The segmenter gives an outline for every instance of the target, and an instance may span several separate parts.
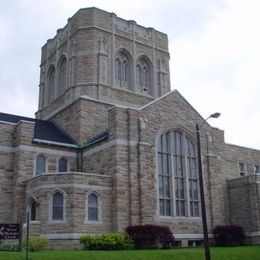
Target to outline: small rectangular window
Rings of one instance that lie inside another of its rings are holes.
[[[239,170],[240,176],[245,176],[246,175],[245,164],[244,162],[239,162]]]
[[[259,174],[260,172],[260,165],[255,165],[255,174]]]

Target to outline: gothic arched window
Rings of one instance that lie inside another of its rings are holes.
[[[58,162],[58,172],[67,172],[68,168],[67,170],[68,166],[68,161],[64,158],[60,158]]]
[[[85,210],[86,213],[84,223],[90,223],[97,222],[101,223],[101,209],[102,207],[101,203],[102,203],[101,197],[96,191],[90,190],[86,195]]]
[[[36,157],[36,161],[35,174],[36,176],[46,172],[46,160],[44,156],[43,155],[39,155]]]
[[[66,88],[66,68],[67,66],[66,59],[67,58],[63,57],[60,63],[59,67],[58,78],[59,76],[58,85],[59,95],[63,94],[63,93]]]
[[[148,94],[151,94],[151,74],[151,70],[148,64],[145,59],[142,58],[137,61],[136,70],[136,85],[140,92]]]
[[[51,66],[49,70],[48,77],[48,101],[50,104],[52,100],[53,102],[55,95],[55,70],[54,66]]]
[[[157,141],[157,159],[158,171],[159,205],[159,214],[162,216],[178,216],[199,217],[199,184],[197,166],[197,161],[194,146],[191,140],[184,132],[180,131],[170,130],[159,137]]]
[[[115,75],[116,85],[121,86],[119,87],[129,88],[130,84],[129,80],[130,78],[130,65],[129,60],[125,54],[121,52],[116,56],[115,63]]]
[[[117,80],[121,80],[121,63],[120,59],[116,59],[115,64],[115,79]]]
[[[52,220],[63,220],[64,216],[64,197],[62,193],[58,191],[59,192],[55,192],[52,197]]]
[[[93,193],[88,196],[88,221],[98,221],[98,198],[96,194]]]

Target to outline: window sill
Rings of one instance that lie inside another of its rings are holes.
[[[30,224],[35,225],[42,223],[41,222],[37,220],[32,220],[31,219]]]
[[[162,221],[160,220],[166,221],[181,220],[196,220],[201,221],[201,217],[183,216],[156,216],[156,219]]]
[[[49,219],[48,224],[65,224],[68,222],[65,220],[50,220]]]
[[[95,225],[101,225],[104,223],[102,221],[98,220],[99,221],[94,221],[84,220],[84,224]]]

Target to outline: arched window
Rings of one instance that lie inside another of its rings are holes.
[[[116,85],[120,85],[118,86],[128,88],[130,85],[130,81],[129,83],[130,75],[129,77],[130,71],[130,67],[129,60],[125,54],[121,52],[117,55],[117,56],[115,60],[115,73]]]
[[[37,203],[33,200],[31,204],[31,212],[30,217],[31,215],[31,221],[36,221],[36,213]]]
[[[38,155],[36,158],[36,170],[35,172],[36,176],[46,172],[46,160],[44,156],[42,155]]]
[[[48,101],[49,103],[54,100],[55,94],[55,70],[54,66],[51,66],[49,70],[48,77]]]
[[[66,65],[67,67],[66,63],[66,59],[67,58],[63,57],[60,63],[58,77],[59,75],[58,87],[59,91],[59,95],[63,94],[63,93],[66,88]]]
[[[116,80],[120,80],[121,78],[121,61],[118,59],[116,59],[115,64],[115,78]]]
[[[141,69],[140,65],[137,65],[136,68],[136,83],[137,85],[141,85],[142,78],[141,75]]]
[[[58,172],[67,172],[68,164],[67,160],[64,158],[60,158],[58,162]]]
[[[137,61],[136,70],[136,83],[139,90],[143,93],[151,94],[150,92],[151,87],[150,86],[150,81],[151,74],[149,66],[147,62],[142,58]]]
[[[128,65],[126,61],[124,60],[122,64],[122,73],[121,78],[123,82],[127,82],[127,69]]]
[[[98,211],[98,196],[95,194],[93,193],[89,195],[87,199],[88,201],[87,205],[88,207],[87,211],[88,213],[88,221],[98,221],[99,212]]]
[[[159,214],[162,216],[178,216],[199,217],[199,185],[196,156],[194,146],[191,140],[184,132],[171,130],[161,135],[157,141],[157,160],[158,168],[159,202]]]
[[[63,217],[64,205],[64,197],[62,193],[60,192],[55,192],[52,197],[52,220],[63,220],[64,216]]]

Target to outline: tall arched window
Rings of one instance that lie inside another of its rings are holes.
[[[120,59],[117,58],[115,62],[115,78],[116,80],[120,80],[121,78],[121,63]]]
[[[136,83],[137,85],[141,85],[142,78],[141,75],[141,69],[140,65],[137,65],[136,68]]]
[[[116,85],[121,86],[119,87],[129,88],[130,84],[130,80],[129,82],[130,76],[130,65],[129,60],[125,54],[121,52],[116,56],[115,63],[115,75]]]
[[[58,172],[67,172],[68,168],[67,170],[68,166],[68,163],[66,159],[64,158],[60,158],[58,162]]]
[[[36,219],[36,213],[37,203],[33,200],[31,204],[31,212],[30,217],[31,215],[31,221],[35,221]]]
[[[151,94],[151,81],[150,79],[151,75],[151,71],[149,66],[145,59],[142,58],[137,61],[136,70],[136,84],[141,93]]]
[[[55,192],[52,197],[52,220],[63,220],[64,216],[63,217],[64,207],[64,197],[62,193],[60,192]]]
[[[158,175],[159,197],[159,214],[162,216],[178,216],[199,217],[199,185],[195,149],[191,140],[184,132],[171,130],[161,135],[157,141],[157,153]]]
[[[88,201],[88,210],[87,208],[88,214],[88,221],[98,221],[98,214],[99,216],[98,207],[98,196],[95,194],[93,193],[89,195],[87,199]]]
[[[46,172],[46,160],[44,156],[43,155],[39,155],[36,157],[36,161],[35,174],[36,176]]]
[[[55,94],[55,67],[53,66],[51,66],[49,70],[48,77],[48,101],[49,103],[54,100]]]
[[[67,58],[63,57],[60,63],[58,76],[59,78],[58,85],[59,95],[63,94],[63,93],[66,88],[66,65],[67,67],[66,59]]]

